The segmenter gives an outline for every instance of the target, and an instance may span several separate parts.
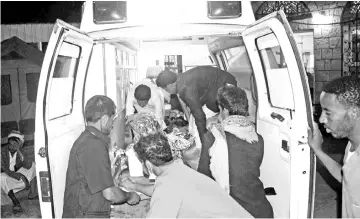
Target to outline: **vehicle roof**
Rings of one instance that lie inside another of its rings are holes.
[[[241,1],[242,13],[241,17],[233,19],[210,19],[207,15],[207,1],[201,0],[192,1],[186,0],[157,0],[145,1],[133,0],[127,2],[127,19],[125,23],[109,24],[95,24],[93,20],[93,1],[86,1],[84,4],[84,11],[80,28],[81,30],[86,32],[95,40],[112,40],[121,38],[151,39],[155,39],[160,37],[167,38],[175,38],[183,36],[210,35],[222,34],[226,33],[237,32],[244,30],[246,26],[254,22],[255,20],[254,14],[251,6],[250,1]]]

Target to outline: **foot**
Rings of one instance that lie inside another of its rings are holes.
[[[12,209],[14,214],[18,214],[23,212],[23,210],[20,204],[15,204],[17,205],[14,205]]]
[[[38,194],[37,193],[33,194],[30,190],[28,197],[29,200],[32,200],[38,198]]]
[[[31,186],[30,189],[28,196],[28,199],[32,200],[33,199],[37,198],[38,196],[37,185],[36,176],[30,183]]]

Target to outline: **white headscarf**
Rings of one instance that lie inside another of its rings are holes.
[[[24,135],[22,134],[18,131],[14,131],[16,130],[12,131],[8,136],[8,140],[10,137],[15,137],[19,138],[22,144],[24,143]]]

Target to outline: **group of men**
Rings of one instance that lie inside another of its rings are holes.
[[[115,105],[111,99],[105,96],[93,96],[87,103],[85,107],[85,116],[87,123],[86,129],[75,142],[70,153],[69,166],[76,167],[67,170],[66,184],[64,198],[63,217],[108,217],[110,213],[110,203],[122,204],[127,203],[135,206],[140,200],[138,193],[125,191],[115,186],[112,177],[108,149],[110,141],[108,136],[113,125],[116,110]],[[147,152],[151,154],[156,152],[159,156],[163,154],[165,160],[155,158],[145,161],[149,171],[157,176],[156,184],[152,193],[152,203],[161,201],[158,194],[172,190],[173,200],[162,199],[161,203],[176,201],[180,207],[182,200],[186,202],[192,200],[193,204],[186,204],[182,211],[175,214],[174,209],[166,208],[159,209],[151,208],[148,216],[155,217],[214,217],[237,217],[241,215],[247,217],[252,216],[239,205],[211,179],[189,168],[179,161],[173,160],[169,143],[159,137],[145,140],[150,147]],[[197,67],[178,76],[174,73],[166,70],[159,74],[155,82],[146,78],[132,87],[128,94],[126,106],[126,114],[129,120],[135,112],[143,112],[152,113],[158,119],[160,124],[164,117],[164,90],[176,96],[183,105],[184,110],[189,107],[199,131],[200,140],[206,131],[206,116],[202,108],[205,105],[215,112],[219,111],[215,102],[217,89],[228,83],[236,86],[236,80],[232,75],[217,68],[209,67]],[[178,195],[184,195],[181,189],[184,183],[191,184],[192,191],[188,191],[186,200],[180,199]],[[172,176],[168,177],[169,171],[173,174],[177,171],[179,180],[175,184]],[[195,199],[196,190],[199,197]],[[148,154],[144,157],[152,156]],[[161,206],[157,204],[152,206]]]
[[[109,98],[102,96],[95,96],[89,100],[86,106],[85,113],[88,124],[85,130],[74,144],[70,157],[69,162],[77,162],[78,169],[68,170],[67,175],[63,217],[70,217],[109,216],[111,203],[127,203],[131,205],[137,204],[141,199],[136,192],[126,192],[115,186],[110,171],[110,164],[108,155],[109,135],[115,113],[115,105]],[[144,189],[145,194],[151,195],[151,203],[148,217],[253,217],[212,180],[186,166],[179,160],[173,160],[167,139],[158,134],[144,137],[136,144],[138,156],[142,159],[149,172],[157,176],[155,186],[150,187],[151,191]],[[343,183],[343,204],[342,209],[343,217],[360,217],[360,192],[359,188],[360,176],[360,79],[356,77],[347,76],[335,80],[324,86],[320,99],[323,110],[320,121],[335,138],[348,138],[349,142],[346,152],[343,166],[334,161],[321,150],[322,137],[317,125],[314,122],[314,129],[309,131],[309,145],[335,178]],[[232,75],[219,69],[210,67],[199,67],[190,70],[178,76],[170,71],[164,71],[159,74],[156,80],[156,84],[151,80],[137,84],[129,95],[127,105],[128,117],[135,111],[140,112],[146,109],[153,112],[160,121],[164,115],[164,95],[159,87],[172,94],[176,94],[182,104],[189,108],[191,116],[195,118],[195,122],[202,142],[206,131],[206,116],[203,109],[204,104],[211,111],[218,111],[215,101],[216,90],[228,83],[236,85],[236,80]]]
[[[116,108],[114,103],[109,97],[97,95],[89,99],[85,107],[86,129],[75,142],[70,153],[69,166],[76,167],[67,170],[64,198],[63,217],[110,217],[110,204],[115,203],[119,204],[126,203],[133,205],[139,203],[141,197],[135,192],[125,191],[115,185],[111,173],[109,154],[110,139],[109,135],[116,117]],[[212,180],[189,168],[178,160],[173,160],[168,142],[160,135],[143,137],[137,145],[139,154],[150,172],[154,173],[157,178],[152,195],[149,217],[252,217]],[[360,148],[360,78],[355,76],[346,76],[335,80],[324,86],[320,98],[320,102],[323,109],[320,119],[327,131],[337,138],[347,138],[349,143],[346,149],[343,167],[322,151],[322,136],[315,122],[313,130],[309,130],[308,140],[310,146],[332,175],[343,185],[342,200],[342,217],[360,217]],[[149,79],[136,85],[129,93],[126,111],[129,118],[133,112],[152,111],[160,121],[164,116],[164,94],[161,88],[172,94],[176,94],[184,110],[188,107],[190,111],[190,116],[194,117],[201,143],[206,132],[206,116],[203,106],[215,112],[219,110],[215,102],[216,90],[228,83],[236,86],[236,80],[232,75],[217,68],[207,67],[197,67],[179,75],[169,71],[164,71],[159,74],[155,83]],[[2,148],[2,164],[1,173],[2,188],[13,199],[14,192],[9,184],[9,178],[27,187],[31,179],[23,175],[22,171],[31,167],[19,152],[19,141],[9,137],[9,146]],[[157,208],[151,206],[162,206],[154,203],[162,203],[163,207]],[[13,200],[14,206],[19,206],[18,201]],[[190,188],[186,192],[181,188]],[[167,194],[172,191],[171,195]]]
[[[69,162],[77,162],[78,169],[68,170],[63,217],[96,216],[108,216],[111,203],[127,203],[133,205],[141,201],[137,193],[124,191],[114,185],[111,175],[109,159],[107,154],[109,139],[107,135],[112,125],[115,112],[115,105],[109,98],[102,96],[96,96],[88,101],[85,110],[88,127],[75,143],[71,152]],[[151,196],[151,207],[147,217],[252,217],[212,180],[183,165],[181,161],[172,159],[169,145],[166,139],[159,135],[143,137],[137,145],[138,156],[142,158],[149,172],[154,173],[157,179],[152,191],[143,190]],[[320,121],[335,138],[348,138],[349,142],[344,160],[343,168],[321,150],[322,137],[316,124],[313,131],[309,130],[309,144],[334,177],[343,183],[343,217],[360,217],[360,193],[358,188],[360,173],[360,153],[358,147],[360,143],[360,78],[344,77],[335,80],[326,85],[321,95],[321,103],[323,110]],[[218,88],[228,83],[236,85],[236,80],[232,75],[219,69],[210,67],[198,67],[179,75],[169,71],[164,71],[159,74],[155,84],[152,80],[146,79],[134,86],[133,91],[129,92],[127,104],[127,116],[130,117],[135,111],[140,112],[144,111],[151,112],[161,121],[164,116],[164,93],[159,87],[171,94],[176,94],[184,110],[188,107],[191,115],[195,120],[201,142],[206,132],[206,115],[203,109],[204,105],[215,113],[219,110],[214,100]],[[183,188],[189,189],[184,192]]]

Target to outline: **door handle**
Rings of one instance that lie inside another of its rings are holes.
[[[289,153],[289,149],[288,142],[286,140],[282,140],[282,146],[281,146],[283,150]]]
[[[271,116],[273,119],[277,119],[281,122],[283,122],[285,120],[283,116],[277,113],[273,112],[272,111]]]

